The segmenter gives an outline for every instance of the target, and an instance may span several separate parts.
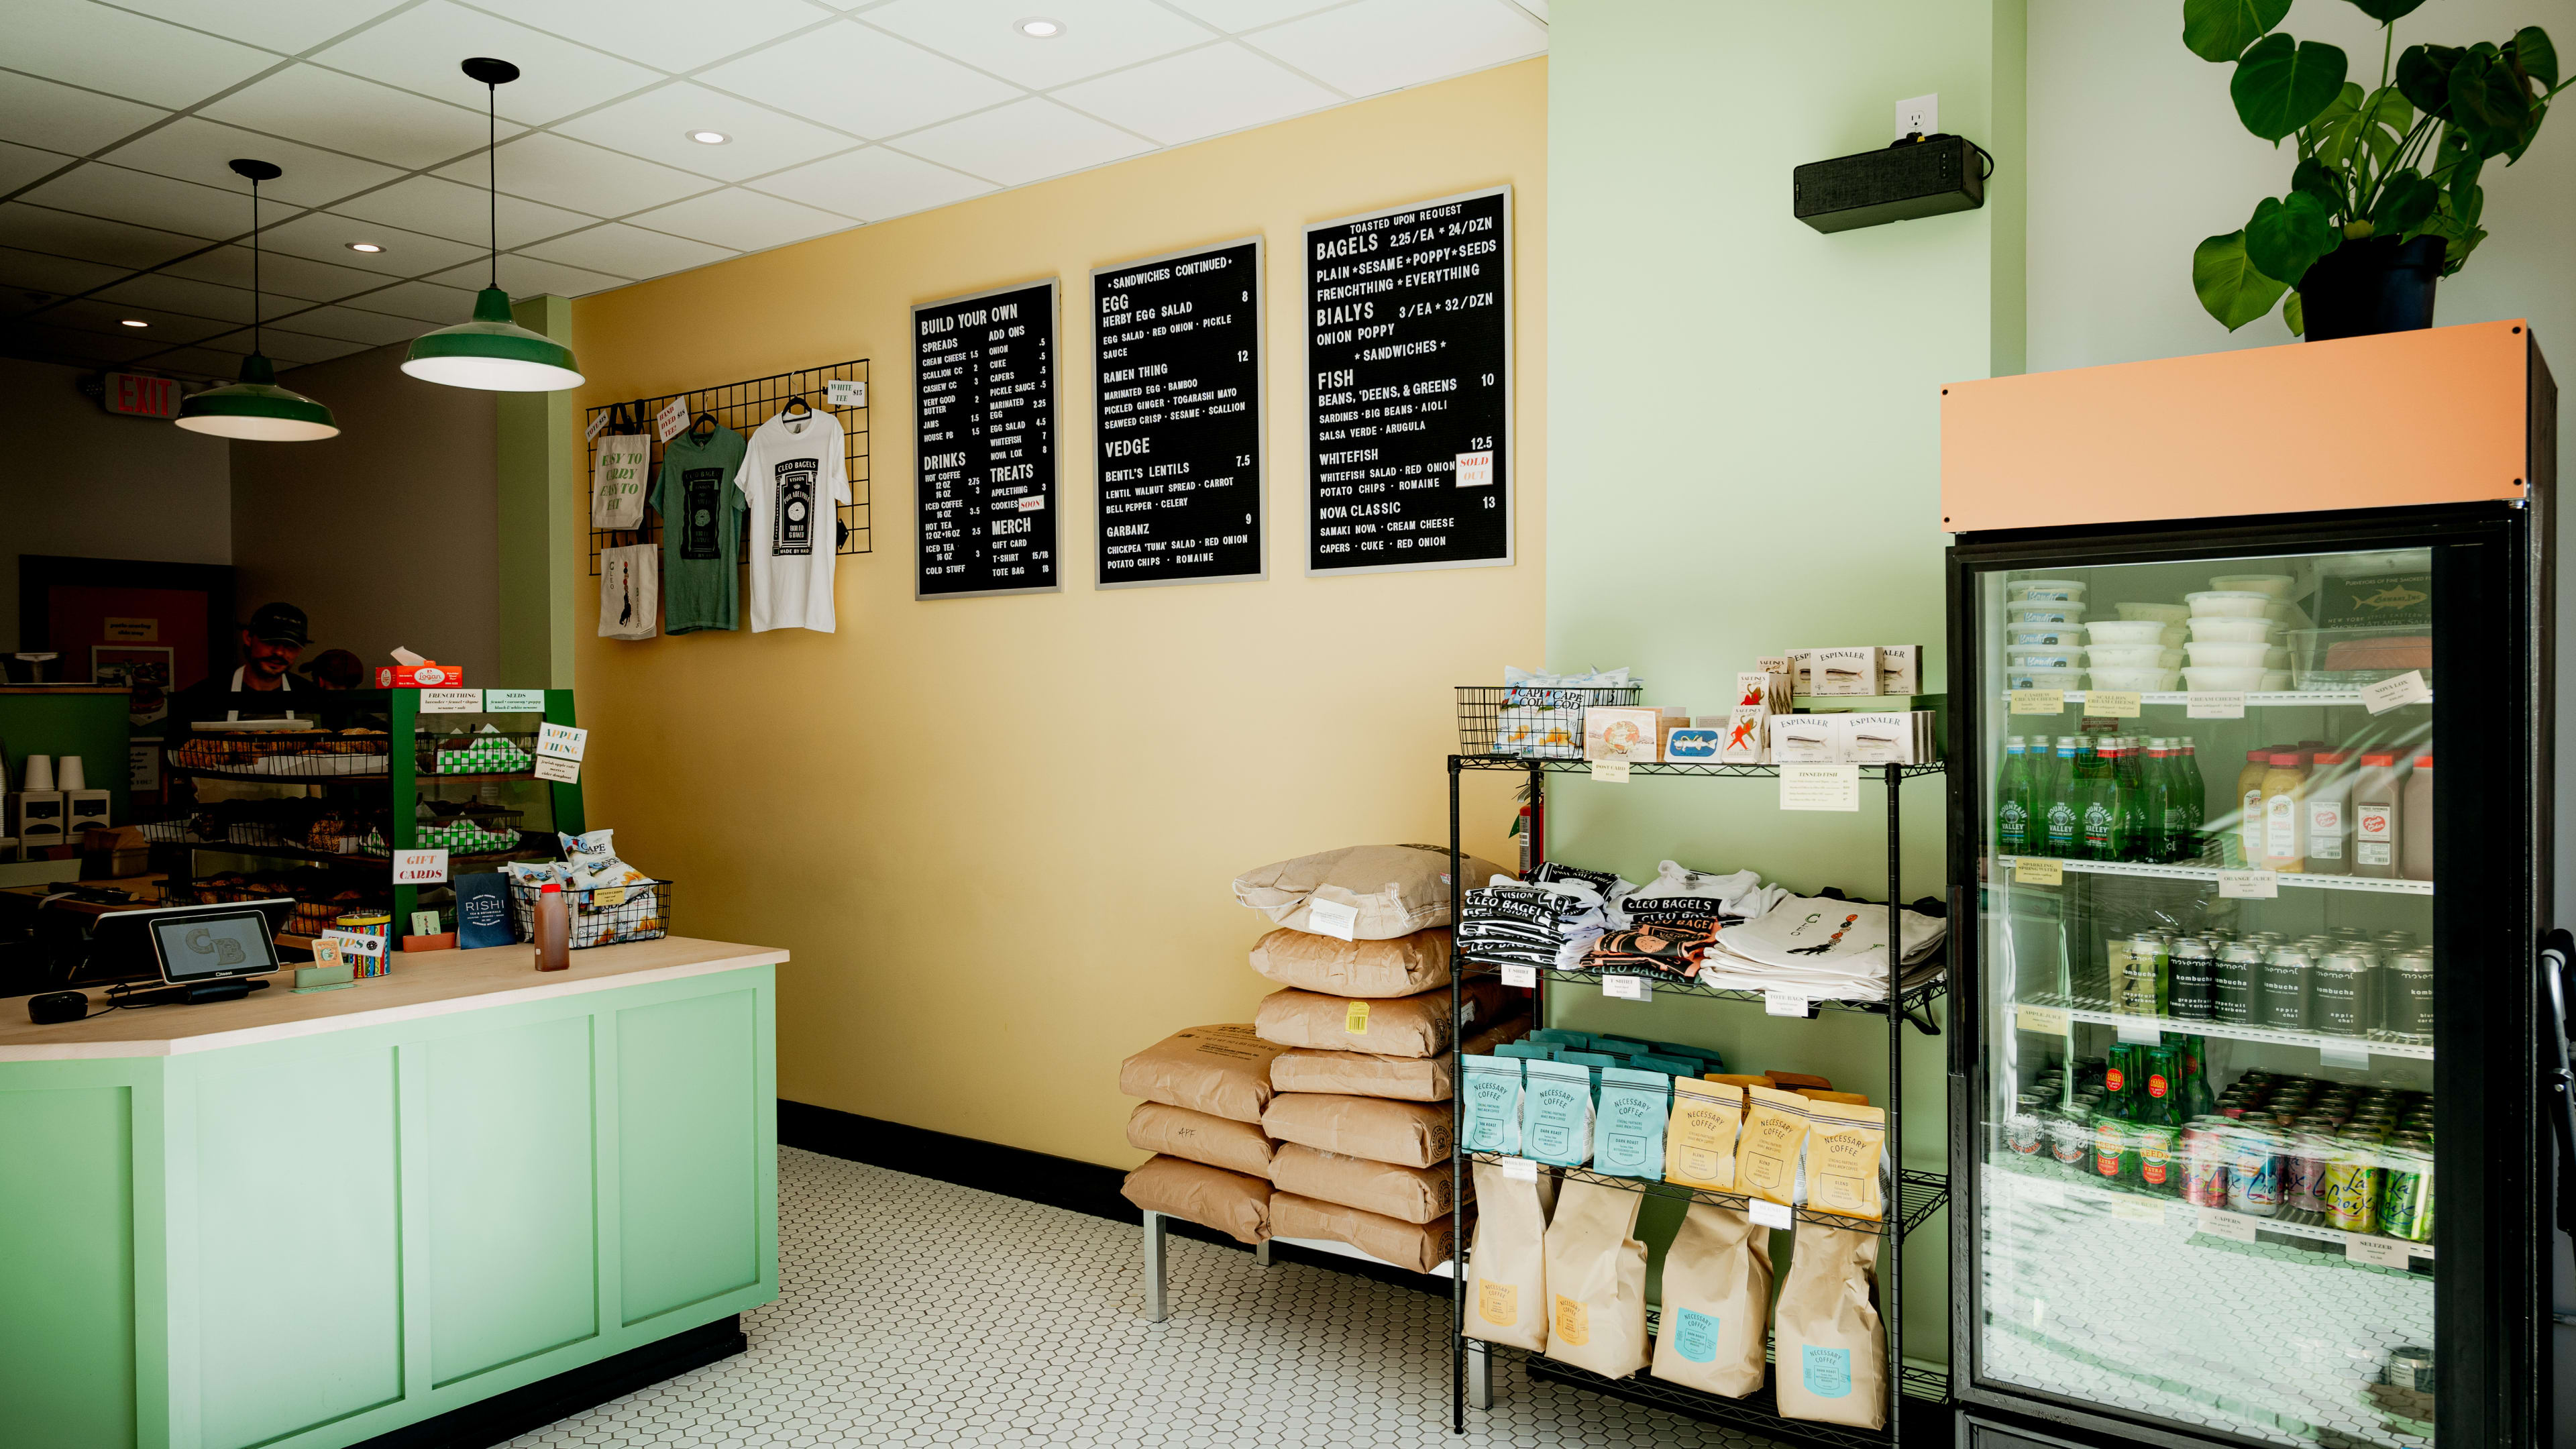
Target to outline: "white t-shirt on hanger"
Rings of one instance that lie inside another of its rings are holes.
[[[749,506],[742,546],[750,568],[750,628],[755,632],[784,628],[835,631],[834,583],[839,505],[851,502],[841,425],[829,414],[818,410],[790,417],[784,412],[761,425],[752,435],[734,482]]]

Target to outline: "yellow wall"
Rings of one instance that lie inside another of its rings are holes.
[[[1230,879],[1262,862],[1351,843],[1443,840],[1454,684],[1496,682],[1505,663],[1538,664],[1543,630],[1546,67],[1533,60],[580,300],[572,313],[587,406],[864,356],[871,359],[876,553],[840,560],[837,633],[696,634],[639,643],[597,639],[595,589],[579,602],[576,658],[590,824],[614,827],[626,859],[677,880],[676,922],[686,933],[789,947],[780,987],[781,1097],[1098,1162],[1132,1164],[1114,1077],[1121,1057],[1182,1026],[1248,1018],[1266,986],[1244,963],[1261,919],[1231,903]],[[1517,566],[1309,580],[1302,570],[1304,452],[1302,225],[1500,183],[1514,185]],[[1256,233],[1266,237],[1269,581],[1095,592],[1088,273],[1091,267]],[[1061,279],[1061,594],[915,603],[910,305],[1051,274]],[[1500,774],[1469,782],[1470,844],[1501,860],[1511,798]]]

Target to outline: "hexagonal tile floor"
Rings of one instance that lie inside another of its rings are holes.
[[[743,1316],[749,1351],[513,1440],[513,1449],[568,1449],[572,1446],[1044,1446],[1161,1449],[1203,1445],[1350,1446],[1633,1446],[1637,1449],[1763,1449],[1772,1442],[1564,1387],[1530,1383],[1498,1363],[1494,1409],[1470,1412],[1464,1439],[1447,1430],[1446,1300],[1347,1274],[1283,1262],[1263,1270],[1247,1254],[1175,1237],[1168,1244],[1170,1316],[1157,1326],[1142,1317],[1139,1230],[1106,1220],[791,1149],[780,1150],[781,1299]]]

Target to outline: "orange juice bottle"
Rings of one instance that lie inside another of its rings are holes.
[[[2235,830],[2229,833],[2226,842],[2231,866],[2249,867],[2259,864],[2264,854],[2264,838],[2262,832],[2262,781],[2269,769],[2270,748],[2248,750],[2245,764],[2237,779],[2234,802],[2239,806],[2239,819]]]
[[[2296,751],[2271,753],[2260,787],[2263,850],[2259,858],[2249,863],[2278,872],[2304,872],[2305,855],[2303,838],[2306,775],[2302,767],[2305,757]]]

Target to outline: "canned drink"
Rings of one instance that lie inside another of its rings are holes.
[[[2088,1124],[2060,1117],[2047,1121],[2048,1146],[2051,1157],[2062,1166],[2071,1169],[2084,1169],[2093,1149],[2093,1132]]]
[[[2323,1195],[2325,1171],[2335,1152],[2331,1119],[2302,1117],[2294,1131],[2283,1188],[2284,1204],[2294,1210],[2322,1213],[2326,1208]]]
[[[2313,964],[2304,949],[2285,945],[2269,952],[2262,967],[2258,1025],[2269,1030],[2304,1032],[2310,1030],[2311,1012],[2310,996]]]
[[[2393,1147],[2385,1156],[2381,1219],[2381,1231],[2392,1237],[2418,1243],[2431,1241],[2434,1226],[2433,1161],[2428,1152]]]
[[[2335,1157],[2328,1162],[2321,1185],[2328,1225],[2343,1232],[2369,1234],[2378,1231],[2385,1174],[2374,1149],[2366,1145],[2344,1142]]]
[[[2138,1143],[2129,1123],[2108,1116],[2097,1118],[2094,1124],[2094,1146],[2093,1171],[2100,1178],[2134,1185],[2138,1180]]]
[[[2153,932],[2140,932],[2129,937],[2125,952],[2115,958],[2114,965],[2119,969],[2114,984],[2118,994],[2119,1010],[2124,1014],[2146,1016],[2164,1016],[2168,993],[2168,945]]]
[[[2167,1014],[2179,1020],[2206,1022],[2215,1020],[2215,954],[2208,941],[2186,935],[2173,942],[2169,952]]]
[[[2171,1125],[2141,1124],[2130,1127],[2137,1167],[2136,1183],[2151,1193],[2162,1196],[2178,1196],[2183,1170],[2179,1148],[2180,1128]]]
[[[2240,942],[2225,947],[2219,951],[2213,966],[2213,1021],[2225,1025],[2248,1026],[2254,1025],[2264,954],[2261,946]]]
[[[2362,1036],[2368,1024],[2362,1010],[2369,970],[2366,958],[2355,952],[2333,951],[2315,963],[2311,979],[2311,1029],[2324,1034],[2349,1037]]]
[[[2436,1393],[2436,1357],[2433,1348],[2409,1345],[2391,1350],[2385,1381],[2395,1387],[2430,1396]]]
[[[2232,1148],[2227,1135],[2234,1129],[2225,1117],[2202,1117],[2185,1126],[2180,1133],[2184,1199],[2194,1205],[2222,1209],[2229,1205],[2229,1170]]]
[[[2038,1113],[2030,1108],[2022,1107],[2017,1109],[2006,1119],[2005,1134],[2006,1144],[2014,1153],[2025,1156],[2035,1155],[2043,1149],[2045,1138],[2045,1129]]]
[[[2229,1203],[2232,1210],[2252,1217],[2276,1217],[2280,1208],[2282,1164],[2278,1134],[2264,1128],[2240,1127],[2235,1134],[2229,1165]]]
[[[2430,954],[2419,951],[2402,951],[2389,956],[2381,968],[2379,1027],[2399,1042],[2430,1043],[2433,1030],[2434,961]]]

